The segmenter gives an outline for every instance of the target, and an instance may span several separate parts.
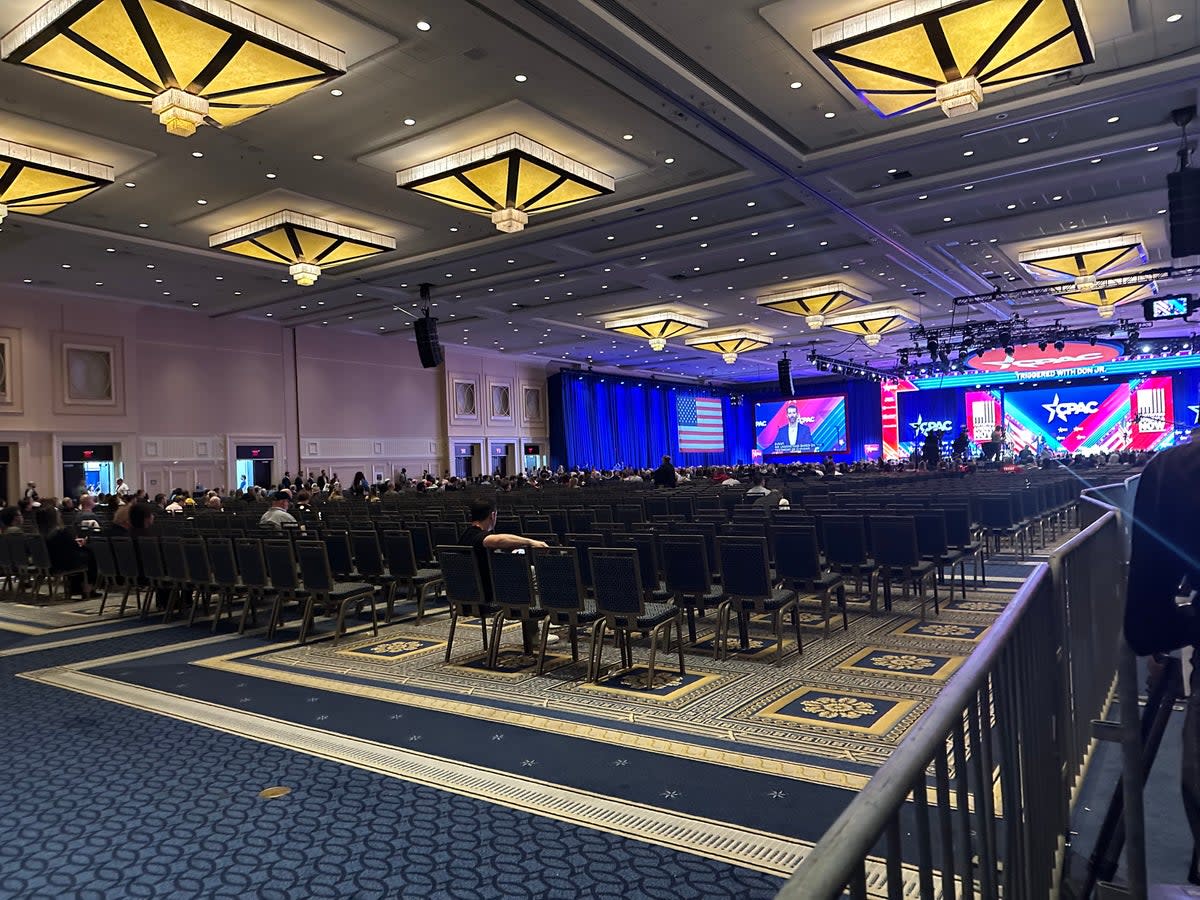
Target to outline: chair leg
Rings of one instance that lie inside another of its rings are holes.
[[[649,634],[650,640],[650,647],[648,663],[647,680],[646,688],[652,690],[654,686],[654,679],[657,648],[659,637],[661,630],[661,625],[652,629]]]
[[[821,598],[822,606],[822,614],[824,621],[824,636],[828,639],[831,627],[830,624],[831,613],[830,606],[830,592],[827,588],[822,594]],[[795,618],[798,626],[799,617],[798,614],[798,600],[796,609]]]
[[[238,635],[244,634],[248,615],[253,608],[254,600],[254,590],[248,590],[243,604],[243,608],[239,620]]]
[[[846,602],[845,585],[840,583],[838,587],[838,603],[843,619],[843,631],[848,630],[848,611]]]
[[[449,663],[451,656],[451,651],[457,623],[458,615],[458,610],[452,605],[451,612],[450,625],[445,656],[445,662]]]
[[[300,628],[299,643],[304,644],[306,643],[309,631],[312,627],[314,616],[315,597],[311,595],[306,600]]]
[[[544,673],[545,656],[550,624],[550,616],[548,615],[543,619],[540,631],[540,636],[537,666],[536,673],[539,677]],[[577,661],[577,644],[575,630],[573,625],[571,630],[572,638],[572,644],[574,657]]]
[[[679,660],[679,672],[680,676],[686,675],[685,668],[682,629],[682,616],[677,613],[674,623],[677,640],[677,648]]]
[[[716,636],[713,650],[714,658],[727,659],[727,636],[729,620],[731,614],[730,607],[730,601],[726,600],[719,605],[716,614]]]
[[[589,681],[593,683],[598,682],[603,653],[603,641],[607,623],[605,619],[599,619],[593,627],[593,635],[589,658]]]
[[[797,601],[792,605],[791,610],[793,624],[796,635],[797,645],[797,652],[798,656],[803,655],[803,645],[799,617],[799,606]]]
[[[488,668],[495,669],[498,663],[498,657],[500,642],[500,637],[505,619],[504,612],[500,611],[493,617],[492,626],[492,642],[486,656],[486,664]]]
[[[773,621],[777,645],[774,664],[777,668],[781,663],[783,650],[782,617],[782,610],[775,610],[773,614]]]

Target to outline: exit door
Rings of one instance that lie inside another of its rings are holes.
[[[85,492],[97,494],[110,494],[114,492],[119,471],[118,464],[115,460],[115,447],[111,445],[62,445],[62,496],[77,498]]]

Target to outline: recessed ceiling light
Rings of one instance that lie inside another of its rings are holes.
[[[1159,215],[1163,215],[1167,213],[1167,209],[1160,209],[1155,212]]]
[[[22,280],[27,284],[32,283],[32,279],[26,278]]]
[[[324,158],[324,156],[320,154],[313,154],[312,159],[316,161],[322,161]]]
[[[1147,148],[1147,152],[1155,152],[1159,149],[1158,145],[1153,145]]]
[[[117,252],[115,248],[106,248],[106,252],[113,253]]]
[[[124,186],[131,189],[136,187],[136,183],[134,182],[125,182]]]
[[[892,175],[897,174],[899,170],[895,168],[891,168],[887,170],[887,174]]]
[[[518,74],[514,76],[514,80],[519,83],[523,83],[528,80],[526,75],[522,74]]]
[[[408,117],[403,120],[403,124],[406,126],[415,126],[416,122],[414,118]]]
[[[266,312],[266,317],[273,317],[273,313],[268,312],[267,314]]]
[[[698,245],[702,249],[706,248],[710,245],[707,242],[703,242]]]
[[[150,224],[146,223],[139,223],[138,226],[140,228],[148,228]]]
[[[969,191],[974,189],[974,185],[967,185],[963,187],[965,191]]]
[[[964,157],[969,157],[974,155],[974,151],[972,150],[967,150],[962,152]]]
[[[756,202],[754,201],[748,201],[746,204],[747,207],[752,207],[756,206]]]
[[[269,179],[274,179],[277,177],[275,173],[266,173],[266,177]]]
[[[162,294],[164,296],[170,296],[172,292],[168,291],[163,291]]]
[[[159,278],[154,280],[157,285],[163,283],[163,279]]]
[[[1018,204],[1012,203],[1014,204],[1008,204],[1006,208],[1010,210],[1016,209],[1017,205]]]
[[[194,309],[200,306],[200,302],[193,301],[191,305]]]
[[[1056,202],[1060,201],[1064,198],[1063,197],[1062,195],[1054,195],[1051,199]]]
[[[668,157],[664,159],[664,163],[669,165],[674,163],[675,159],[672,157]]]
[[[920,200],[927,200],[929,195],[925,194],[921,194],[923,195],[918,195],[917,199]]]
[[[147,264],[146,267],[148,269],[154,269],[156,268],[155,264]]]
[[[655,227],[656,229],[660,229],[664,228],[664,225],[662,224],[656,224]]]
[[[789,87],[794,90],[799,89],[803,86],[802,82],[798,81],[794,81],[790,83]]]
[[[343,90],[336,88],[330,90],[330,94],[335,97],[341,97],[343,94]]]
[[[208,201],[205,199],[197,199],[196,203],[199,205],[207,205]]]
[[[836,117],[836,112],[832,111],[828,111],[823,114],[826,119],[831,119]]]
[[[1107,119],[1107,124],[1114,124],[1120,121],[1120,115],[1113,115]]]
[[[943,222],[947,223],[952,221],[952,217],[946,216],[944,218],[943,216]]]
[[[452,226],[448,229],[452,232],[456,232],[459,230],[457,226]]]
[[[235,296],[241,296],[243,292],[239,291],[235,291],[233,292]]]
[[[824,240],[819,243],[820,244],[818,245],[823,247],[827,246],[829,242],[826,240]]]
[[[203,152],[199,151],[193,151],[191,155],[195,158],[201,158],[204,156]]]
[[[428,31],[431,29],[431,25],[427,21],[421,20],[416,23],[417,29],[421,31]]]
[[[745,258],[743,257],[739,257],[736,262],[743,263],[745,262]]]
[[[627,133],[622,135],[622,140],[629,141],[633,140],[633,134]]]
[[[1097,164],[1101,162],[1103,158],[1094,158],[1090,160],[1091,165],[1092,164]]]
[[[1182,18],[1182,13],[1172,13],[1165,19],[1169,23],[1174,23],[1180,21]]]

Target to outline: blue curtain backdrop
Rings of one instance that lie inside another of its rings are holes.
[[[776,399],[779,395],[773,383],[746,386],[742,389],[708,388],[593,373],[563,372],[549,378],[551,465],[588,466],[607,469],[619,466],[656,466],[663,455],[670,455],[678,466],[725,465],[750,462],[754,439],[753,407],[756,400]],[[847,393],[848,436],[851,452],[838,458],[855,459],[863,457],[863,444],[881,441],[879,387],[872,382],[824,382],[797,387],[796,397]],[[722,453],[678,452],[676,398],[681,395],[714,397],[722,400],[726,450]],[[738,404],[730,401],[734,396],[742,398]]]

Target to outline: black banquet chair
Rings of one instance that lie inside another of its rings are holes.
[[[783,615],[790,611],[797,642],[797,654],[804,653],[799,621],[796,592],[786,588],[776,588],[771,581],[766,538],[721,537],[717,539],[719,556],[726,598],[718,608],[716,645],[721,650],[723,657],[727,656],[728,631],[731,613],[735,612],[741,617],[754,613],[770,613],[776,638],[775,665],[780,665],[783,653]]]

